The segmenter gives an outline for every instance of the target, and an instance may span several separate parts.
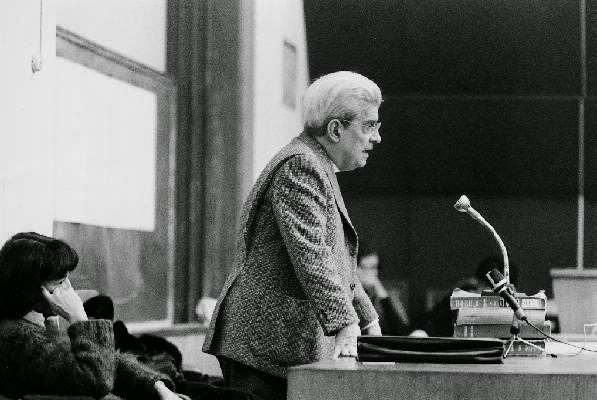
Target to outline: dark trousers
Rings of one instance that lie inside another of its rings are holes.
[[[227,387],[244,389],[253,394],[257,398],[263,400],[283,400],[287,398],[287,380],[283,378],[277,377],[258,370],[246,365],[225,357],[217,356],[222,371],[225,383]]]

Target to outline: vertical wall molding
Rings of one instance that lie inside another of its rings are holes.
[[[238,218],[245,197],[250,176],[253,143],[252,132],[251,106],[253,86],[252,77],[252,51],[250,47],[254,33],[251,14],[253,2],[240,0],[208,0],[207,51],[206,65],[207,85],[206,121],[207,125],[205,172],[205,215],[203,269],[202,293],[208,296],[217,297],[233,264]]]
[[[577,269],[584,269],[585,219],[585,202],[584,191],[585,169],[585,101],[587,94],[587,23],[586,0],[580,0],[580,5],[579,9],[580,17],[580,67],[581,95],[579,101],[578,134],[578,145],[579,149],[578,156],[578,220],[577,243]]]
[[[246,172],[252,170],[252,102],[253,84],[252,39],[254,30],[252,14],[253,2],[238,0],[168,0],[167,72],[174,76],[178,87],[178,114],[176,198],[176,267],[175,290],[178,295],[175,310],[175,322],[194,320],[194,306],[202,295],[216,298],[233,263],[238,214],[252,176]]]
[[[181,1],[169,0],[167,15],[168,24],[167,35],[167,73],[173,76],[177,85],[177,116],[178,124],[176,154],[177,163],[176,167],[175,234],[175,291],[177,295],[175,301],[174,318],[175,322],[185,322],[193,319],[193,305],[199,296],[198,289],[201,277],[202,232],[204,203],[201,190],[203,186],[203,174],[205,126],[205,100],[206,92],[205,73],[207,9],[205,2],[190,0]]]

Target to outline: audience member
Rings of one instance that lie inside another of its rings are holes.
[[[117,351],[129,354],[134,357],[141,363],[155,370],[168,375],[179,389],[183,381],[182,355],[177,347],[165,338],[151,334],[143,334],[138,337],[130,334],[124,322],[117,320],[113,324],[115,347]],[[89,299],[83,303],[84,308],[89,318],[112,320],[114,319],[114,307],[112,299],[108,296],[103,295],[99,295]]]
[[[198,400],[258,400],[255,396],[241,389],[235,388],[224,388],[222,378],[205,374],[192,370],[183,370],[183,357],[177,346],[165,338],[152,334],[131,335],[124,321],[117,320],[113,322],[115,345],[117,351],[131,356],[144,365],[169,376],[175,384],[178,392]],[[104,294],[89,298],[83,305],[89,318],[114,320],[114,305],[112,299]]]
[[[0,393],[17,398],[29,393],[86,395],[98,398],[111,394],[112,399],[120,397],[132,400],[153,399],[171,400],[180,398],[173,392],[173,382],[167,376],[145,367],[134,360],[116,353],[114,343],[112,323],[106,320],[89,320],[80,299],[70,284],[69,274],[78,264],[77,252],[63,241],[35,233],[19,233],[8,240],[0,250],[0,355]],[[66,335],[56,328],[57,314],[70,323]]]
[[[364,242],[360,241],[357,263],[357,273],[365,291],[367,293],[379,315],[379,321],[381,328],[382,334],[389,335],[408,335],[410,331],[408,315],[404,307],[399,298],[392,298],[378,277],[379,268],[381,264],[379,254],[375,249],[371,248]]]

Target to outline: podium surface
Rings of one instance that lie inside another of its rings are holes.
[[[577,356],[541,357],[516,357],[506,358],[503,364],[452,364],[418,363],[361,363],[352,358],[343,358],[294,367],[288,371],[288,400],[376,399],[411,400],[415,399],[436,400],[454,399],[465,400],[535,400],[558,399],[597,400],[597,353],[583,353]]]

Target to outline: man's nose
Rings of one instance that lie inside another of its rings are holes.
[[[371,141],[379,144],[380,142],[381,144],[381,138],[379,130],[377,130],[371,138]]]

